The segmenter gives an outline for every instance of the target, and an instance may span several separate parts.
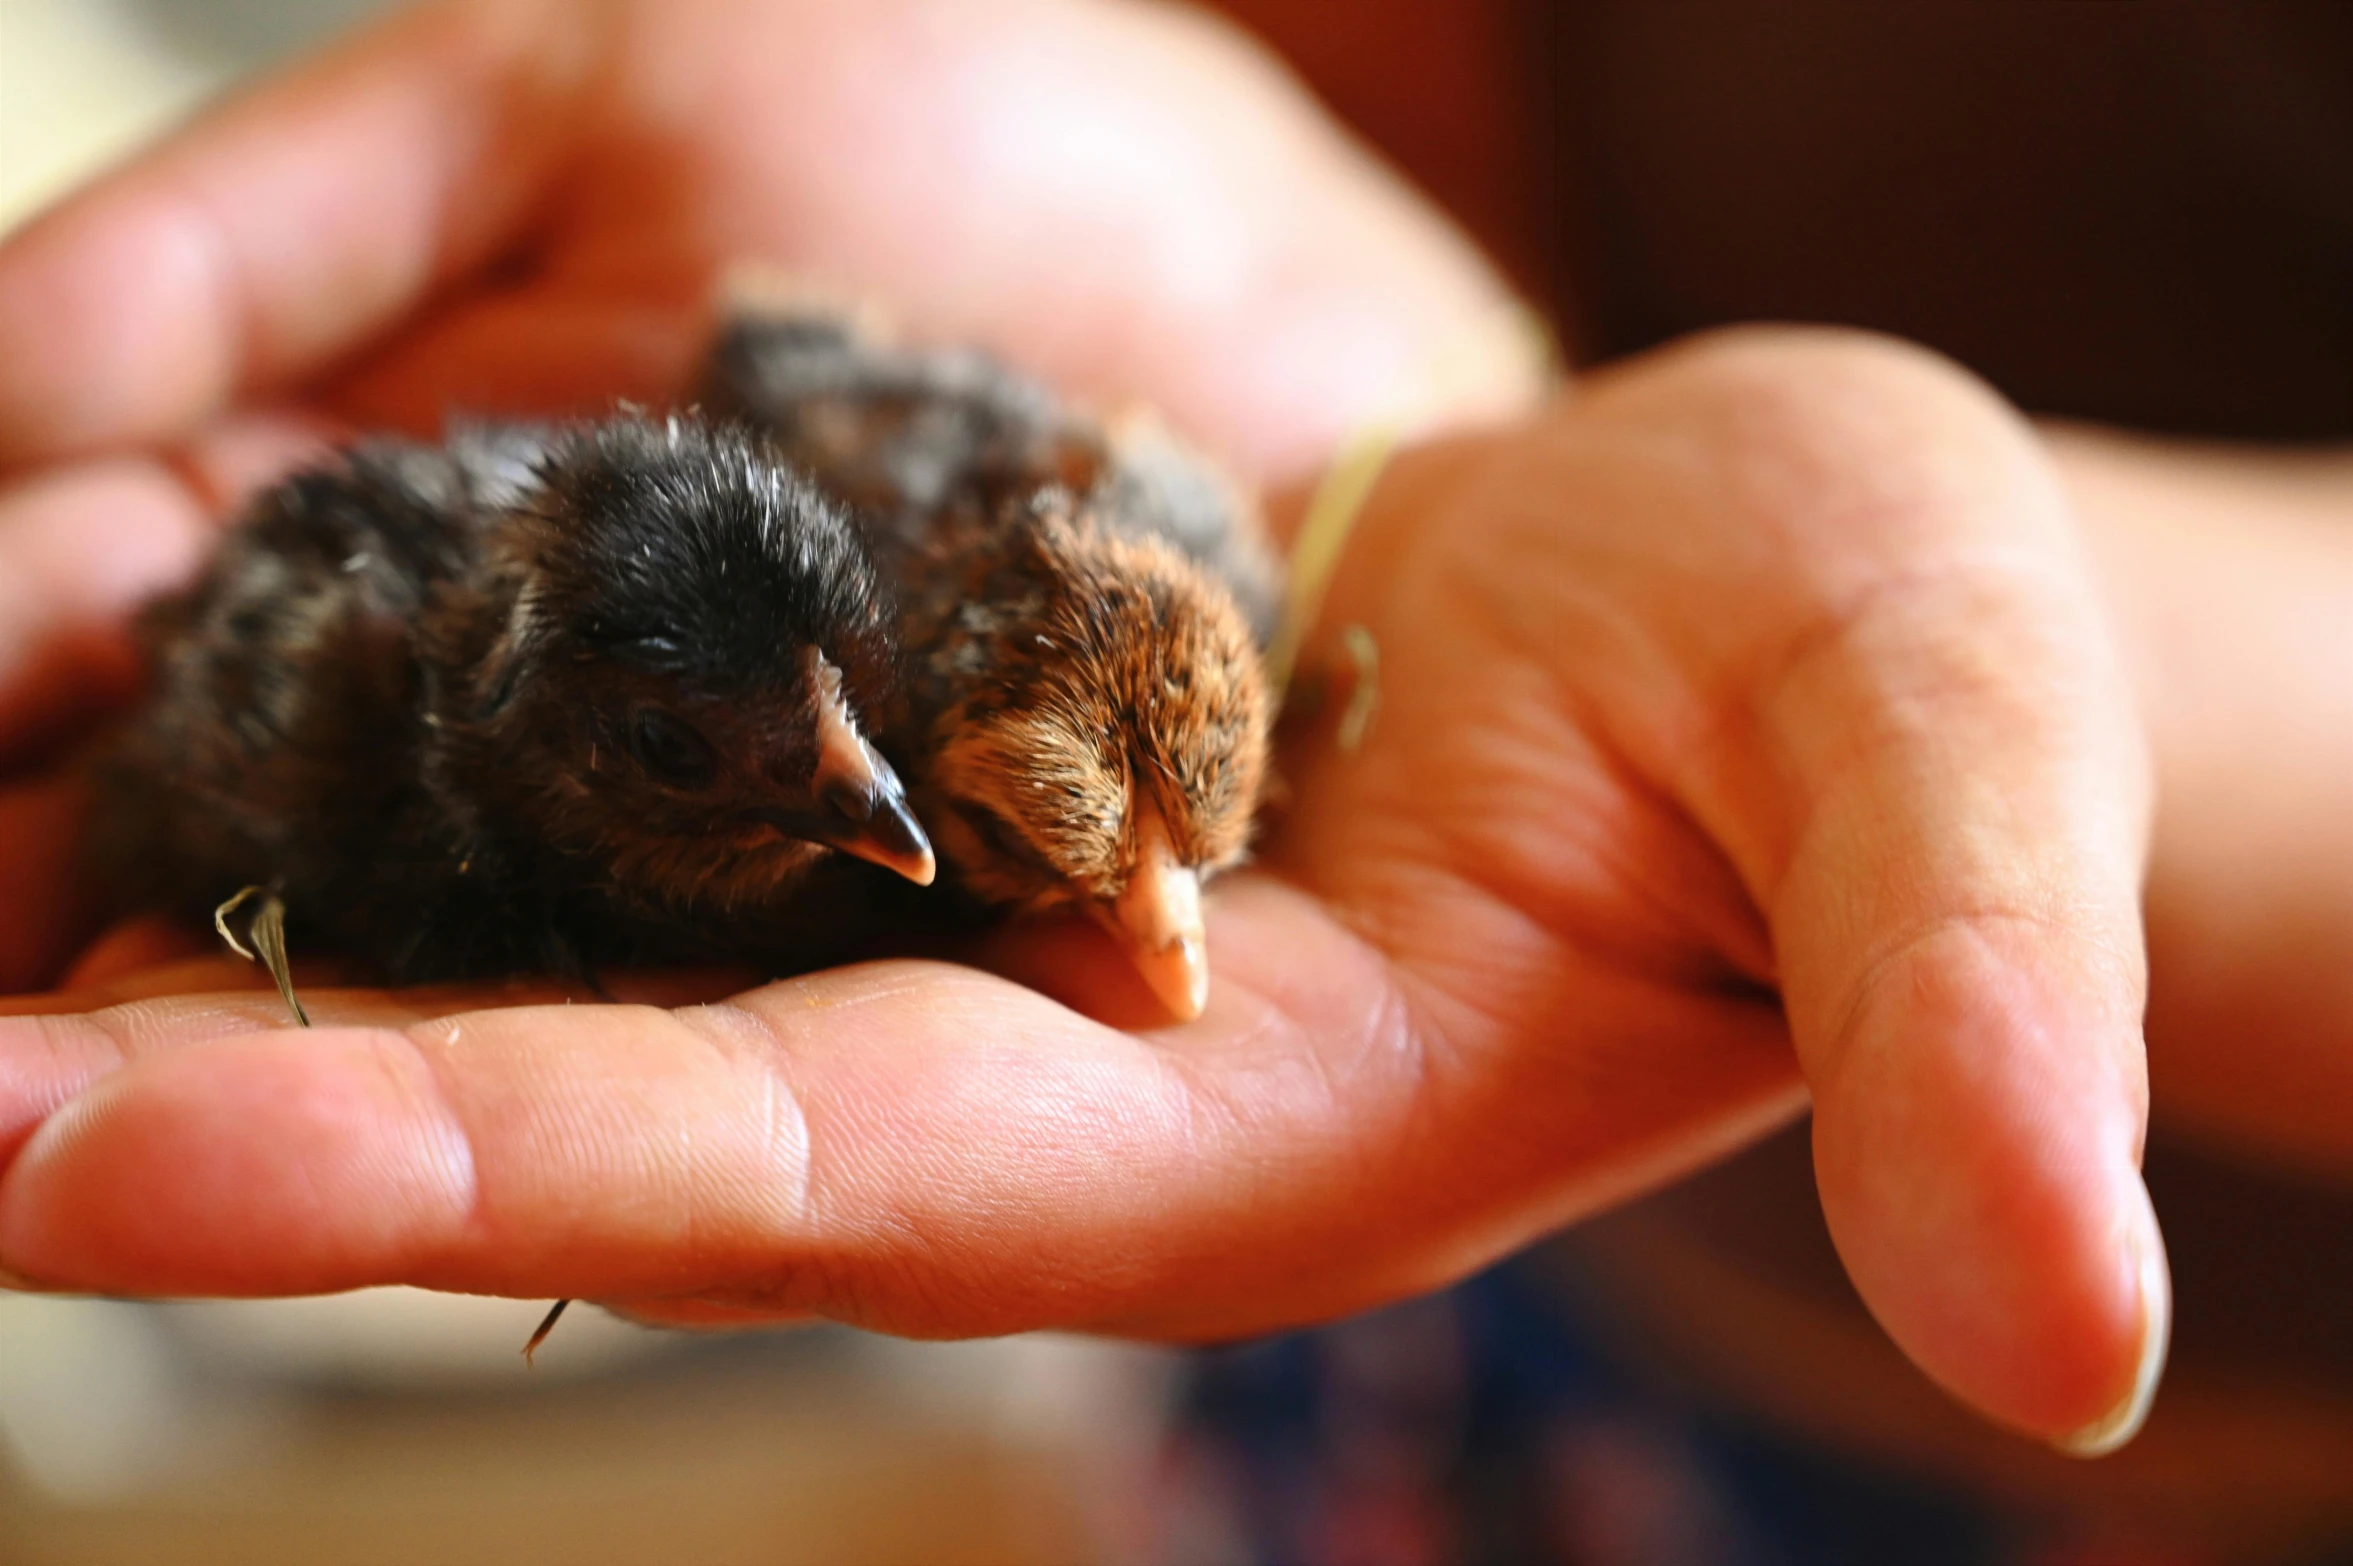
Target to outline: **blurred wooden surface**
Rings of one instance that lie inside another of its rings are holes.
[[[441,1394],[311,1394],[281,1411],[268,1435],[216,1463],[198,1461],[186,1476],[101,1505],[72,1505],[38,1494],[18,1478],[0,1482],[0,1559],[18,1566],[244,1566],[253,1562],[432,1563],[739,1566],[1072,1566],[1101,1554],[1084,1511],[1083,1463],[1060,1440],[1033,1440],[962,1412],[926,1408],[919,1388],[882,1384],[856,1354],[691,1352],[686,1362],[594,1381]]]

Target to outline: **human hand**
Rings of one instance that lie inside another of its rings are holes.
[[[1315,1318],[1430,1285],[1757,1133],[1815,1091],[1825,1202],[1865,1295],[1930,1373],[1991,1414],[2043,1436],[2082,1429],[2128,1398],[2162,1304],[2162,1259],[2137,1177],[2139,753],[2063,518],[2028,437],[1951,373],[1881,347],[1732,341],[1627,370],[1537,425],[1401,462],[1352,548],[1327,621],[1369,624],[1389,670],[1374,741],[1352,759],[1306,751],[1273,865],[1214,898],[1212,1010],[1193,1028],[1123,1033],[1045,996],[1117,1018],[1126,992],[1085,931],[1040,934],[991,955],[1033,989],[948,964],[871,964],[688,1008],[498,1006],[479,996],[315,996],[323,1029],[289,1034],[258,1000],[167,998],[213,981],[151,973],[131,1005],[13,1023],[0,1036],[0,1263],[47,1284],[137,1292],[286,1293],[378,1282],[611,1299],[671,1320],[816,1313],[926,1335],[1063,1325],[1196,1337]],[[691,341],[689,264],[758,249],[904,297],[919,325],[1007,341],[1051,327],[1030,359],[1101,389],[1146,390],[1262,472],[1295,467],[1492,299],[1475,267],[1338,155],[1210,158],[1198,183],[1101,183],[1040,147],[984,203],[1001,262],[942,278],[933,195],[973,188],[912,156],[884,172],[772,167],[781,127],[664,164],[693,135],[631,138],[538,82],[494,94],[411,41],[476,11],[426,13],[342,62],[364,85],[266,95],[99,191],[0,258],[0,360],[0,426],[16,460],[171,439],[188,451],[44,470],[0,540],[53,536],[69,505],[148,518],[192,554],[200,490],[241,449],[235,411],[401,316],[429,282],[453,301],[308,394],[302,406],[364,418],[424,416],[437,391],[468,407],[552,404],[674,376]],[[622,126],[700,124],[673,41],[700,37],[703,63],[758,53],[698,13],[581,74],[593,105],[630,80],[666,111]],[[1032,207],[1133,245],[1078,286],[1012,263],[1055,230]],[[468,298],[459,278],[550,211],[580,213],[519,274]],[[967,80],[959,7],[909,7],[932,53],[871,56]],[[636,186],[659,220],[551,192],[569,156]],[[344,201],[342,149],[377,151],[410,201]],[[545,135],[464,113],[477,100],[571,104]],[[1202,289],[1195,214],[1248,262]],[[990,116],[987,91],[913,94],[896,112]],[[1331,344],[1381,361],[1325,384],[1309,374]],[[33,866],[17,908],[55,907],[56,872]],[[730,204],[774,188],[782,215],[764,228]],[[1133,95],[1077,93],[1089,130]],[[101,609],[115,603],[70,561],[59,576]],[[215,237],[175,250],[152,237],[189,222]],[[1097,13],[1033,6],[1083,35]],[[55,628],[57,592],[17,624]]]
[[[1369,412],[1389,404],[1506,296],[1456,234],[1339,136],[1269,63],[1205,19],[1172,9],[1035,0],[897,0],[850,8],[804,0],[447,0],[407,10],[306,67],[235,99],[11,240],[0,304],[0,468],[187,437],[224,413],[289,403],[353,423],[436,432],[446,413],[603,411],[616,396],[660,400],[680,392],[704,343],[714,277],[747,258],[892,303],[918,336],[986,344],[1062,385],[1109,401],[1141,395],[1254,476],[1305,472]],[[1524,365],[1455,378],[1506,403],[1527,393]]]
[[[1304,472],[1372,410],[1423,397],[1426,367],[1449,366],[1443,411],[1462,418],[1528,400],[1536,377],[1525,360],[1476,354],[1508,296],[1455,234],[1339,137],[1263,60],[1208,23],[1176,11],[1032,0],[978,6],[919,0],[842,7],[805,0],[458,0],[415,8],[225,105],[7,240],[0,270],[0,759],[16,780],[137,678],[121,628],[128,609],[192,572],[219,514],[338,429],[396,426],[431,435],[448,413],[603,411],[617,395],[659,402],[682,392],[705,337],[715,277],[749,259],[895,303],[913,334],[982,343],[1108,405],[1144,397],[1252,477]],[[90,930],[69,896],[76,789],[10,787],[0,804],[0,991],[53,977]]]

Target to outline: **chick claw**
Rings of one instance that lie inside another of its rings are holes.
[[[214,927],[226,944],[242,958],[262,964],[268,970],[298,1025],[307,1028],[312,1025],[293,985],[284,927],[286,905],[274,890],[258,885],[248,885],[215,909]],[[254,948],[250,949],[236,938],[227,924],[228,916],[257,895],[262,900],[247,929]]]

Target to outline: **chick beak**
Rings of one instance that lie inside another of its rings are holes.
[[[816,837],[830,846],[896,872],[919,886],[930,886],[937,872],[933,850],[907,804],[903,787],[890,765],[870,747],[846,703],[838,669],[811,649],[817,716],[817,762],[813,783],[822,818]]]
[[[1125,888],[1112,903],[1110,924],[1144,979],[1178,1021],[1192,1021],[1205,1009],[1209,981],[1198,870],[1179,862],[1160,814],[1147,804],[1138,825],[1136,861]]]

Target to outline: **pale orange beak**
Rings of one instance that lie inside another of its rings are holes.
[[[1107,924],[1122,943],[1141,975],[1178,1021],[1192,1021],[1206,1006],[1209,979],[1198,870],[1178,861],[1159,811],[1147,803],[1137,826],[1137,861],[1125,889],[1115,898]]]

